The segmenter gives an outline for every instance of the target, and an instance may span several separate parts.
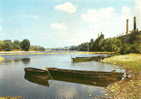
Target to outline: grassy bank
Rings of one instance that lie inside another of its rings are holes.
[[[0,57],[0,62],[4,61],[5,59],[2,57]]]
[[[102,59],[102,62],[109,63],[113,64],[118,65],[126,69],[129,69],[133,71],[141,71],[141,54],[128,54],[126,55],[119,55],[107,58],[106,57],[103,61]]]
[[[140,94],[141,90],[141,54],[129,54],[125,55],[119,55],[108,58],[105,58],[102,62],[114,64],[118,65],[125,69],[128,74],[130,74],[130,77],[115,83],[108,86],[107,89],[109,91],[109,95],[113,96],[112,97],[112,99],[141,99],[141,92]]]
[[[88,52],[84,51],[86,52],[80,51],[68,51],[70,50],[66,51],[59,51],[47,50],[45,51],[0,51],[0,55],[36,55],[49,54],[71,54],[69,53],[78,54],[107,54],[111,55],[112,54],[116,54],[113,52]]]
[[[107,51],[103,52],[90,52],[84,51],[80,51],[77,53],[84,54],[109,54],[107,55],[115,54],[115,52],[105,52]]]

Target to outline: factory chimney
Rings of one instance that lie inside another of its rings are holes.
[[[137,30],[136,21],[136,17],[134,15],[134,23],[133,30],[136,31]]]
[[[129,30],[129,20],[127,18],[126,23],[126,34],[128,34]]]

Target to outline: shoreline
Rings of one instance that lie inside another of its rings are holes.
[[[114,83],[110,85],[106,88],[108,92],[108,96],[109,94],[112,98],[113,99],[141,99],[141,93],[138,92],[141,92],[141,54],[128,54],[124,55],[118,55],[107,58],[106,58],[100,62],[107,63],[117,65],[120,67],[124,68],[125,69],[127,74],[127,78],[118,82]]]
[[[0,63],[4,61],[5,59],[5,58],[0,56]]]
[[[78,54],[106,54],[111,55],[116,53],[112,52],[88,52],[78,51],[64,50],[58,50],[60,51],[52,50],[49,50],[45,51],[0,51],[0,55],[35,55],[33,54],[37,55],[36,54],[40,55],[45,54],[67,54],[71,53]]]
[[[127,70],[130,70],[136,72],[138,71],[141,72],[141,54],[136,54],[130,53],[132,54],[118,55],[113,56],[111,57],[105,58],[100,62],[112,64],[114,65],[117,65]]]

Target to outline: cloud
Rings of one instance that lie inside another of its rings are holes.
[[[67,28],[65,24],[63,23],[54,23],[50,25],[52,29],[59,30],[67,30]]]
[[[55,9],[61,11],[71,14],[75,13],[77,9],[76,6],[75,6],[71,3],[70,2],[66,2],[66,3],[55,6]]]
[[[133,25],[133,18],[132,11],[129,7],[123,6],[120,11],[120,12],[118,11],[114,8],[109,7],[107,8],[93,9],[89,9],[85,12],[80,14],[80,18],[77,20],[71,20],[71,22],[69,22],[65,23],[65,21],[62,23],[57,23],[51,24],[51,26],[54,30],[55,29],[60,31],[54,31],[55,34],[58,40],[59,39],[61,41],[60,44],[60,46],[62,42],[62,45],[69,45],[78,44],[89,41],[92,37],[93,39],[97,38],[99,32],[100,34],[102,31],[106,38],[107,37],[111,37],[116,36],[123,35],[124,32],[125,34],[126,28],[126,19],[129,18],[130,30],[132,29]]]
[[[93,9],[89,9],[86,13],[81,14],[81,19],[89,25],[90,32],[91,31],[92,31],[96,33],[98,33],[102,32],[108,37],[114,36],[118,36],[120,32],[121,33],[125,32],[125,23],[127,18],[132,19],[132,13],[131,9],[127,7],[123,7],[121,8],[121,12],[117,12],[115,9],[110,7],[110,8]],[[129,21],[132,22],[132,20]]]
[[[141,0],[135,0],[135,14],[137,18],[137,22],[139,23],[136,23],[140,26],[138,27],[141,28]]]
[[[112,18],[114,16],[115,16],[116,13],[115,12],[113,8],[103,8],[101,9],[97,9],[99,10],[93,9],[88,10],[86,13],[85,13],[81,15],[81,17],[84,21],[92,23],[95,22],[101,22],[103,20],[108,20]]]
[[[77,89],[77,88],[70,86],[72,87],[64,86],[62,89],[62,87],[57,89],[57,90],[56,94],[57,92],[57,96],[63,97],[72,98],[76,96],[78,94]],[[70,88],[69,89],[69,90],[66,89]],[[66,90],[67,90],[67,91],[66,92]]]

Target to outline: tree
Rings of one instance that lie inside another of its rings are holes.
[[[93,51],[94,49],[94,41],[95,40],[91,39],[88,47],[89,47],[89,51]]]
[[[13,42],[13,48],[16,49],[20,49],[20,41],[16,40]]]
[[[25,51],[28,51],[30,47],[30,41],[28,39],[24,39],[20,44],[21,49]]]
[[[97,51],[101,51],[102,49],[101,50],[103,43],[104,39],[104,35],[101,33],[100,37],[99,35],[98,38],[95,40],[94,45],[94,50]]]
[[[5,46],[5,45],[4,41],[0,41],[0,51],[4,50]]]
[[[34,45],[30,46],[30,50],[37,51],[45,51],[45,48],[41,46],[32,46]]]
[[[4,41],[3,50],[7,51],[11,51],[13,48],[13,44],[11,40],[4,40],[3,43]]]

